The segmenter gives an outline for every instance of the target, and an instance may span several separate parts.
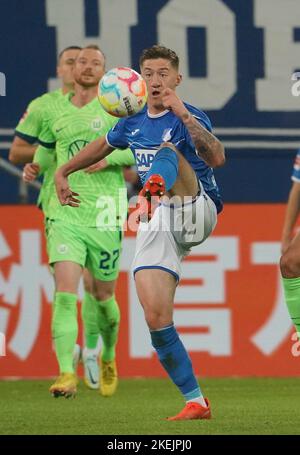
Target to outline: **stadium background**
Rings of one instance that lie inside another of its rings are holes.
[[[292,96],[292,74],[300,68],[300,3],[296,0],[247,0],[240,2],[229,0],[157,0],[153,2],[144,0],[2,0],[0,7],[0,71],[6,77],[6,95],[0,97],[0,142],[1,158],[6,159],[14,128],[30,100],[48,90],[56,87],[55,72],[57,56],[62,47],[98,42],[107,55],[107,68],[119,65],[131,66],[138,70],[138,56],[142,49],[158,42],[175,49],[181,57],[181,70],[184,76],[181,94],[185,100],[203,108],[211,118],[217,135],[224,142],[227,152],[227,165],[215,171],[226,205],[214,235],[184,263],[183,276],[175,301],[175,320],[185,344],[191,353],[196,371],[206,376],[222,376],[231,375],[294,376],[298,374],[298,348],[284,303],[279,278],[280,237],[295,150],[300,147],[299,97]],[[0,167],[0,331],[6,334],[6,356],[0,358],[0,376],[42,377],[56,375],[56,365],[50,338],[51,303],[53,290],[52,279],[47,269],[41,213],[33,206],[17,205],[20,201],[20,181]],[[154,357],[129,271],[134,239],[128,232],[125,239],[120,280],[117,293],[122,313],[121,333],[118,348],[119,370],[121,376],[162,376],[163,372]],[[21,184],[21,199],[34,203],[37,193],[31,188],[27,196]]]

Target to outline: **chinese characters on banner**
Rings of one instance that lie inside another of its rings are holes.
[[[184,343],[191,355],[196,373],[206,376],[246,375],[271,376],[288,376],[297,375],[299,370],[297,356],[293,355],[293,328],[284,303],[278,264],[280,253],[280,238],[285,205],[227,205],[220,216],[218,225],[213,235],[202,245],[195,247],[183,263],[181,280],[177,289],[174,310],[174,320]],[[6,338],[6,356],[0,356],[0,377],[53,377],[57,371],[56,362],[52,347],[50,325],[53,290],[53,279],[47,265],[42,215],[36,207],[0,207],[0,331]],[[135,290],[134,281],[130,270],[134,252],[135,240],[133,233],[126,233],[121,263],[121,271],[117,289],[117,298],[121,309],[122,319],[117,353],[120,376],[163,376],[164,373],[155,357],[148,332]]]

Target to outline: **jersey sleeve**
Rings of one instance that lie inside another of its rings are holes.
[[[108,145],[114,148],[124,149],[128,147],[128,141],[126,135],[126,130],[125,125],[126,119],[122,119],[118,121],[114,127],[110,129],[106,135],[106,141]]]
[[[40,134],[38,138],[38,140],[39,144],[46,148],[51,149],[55,149],[56,141],[56,139],[51,129],[51,120],[49,117],[45,116],[45,118],[42,123],[42,126]]]
[[[129,149],[122,150],[116,149],[109,155],[106,158],[108,165],[113,166],[121,166],[119,167],[126,166],[131,166],[135,164],[135,159],[133,154],[131,150]]]
[[[197,115],[197,113],[192,113],[192,114],[201,125],[210,132],[212,132],[212,124],[210,118],[203,112],[201,112],[201,115]]]
[[[292,175],[291,177],[292,181],[299,182],[300,182],[300,149],[299,149],[296,155],[294,163]]]
[[[42,116],[41,103],[40,98],[37,98],[31,102],[28,106],[25,112],[19,122],[16,128],[15,133],[16,136],[24,140],[30,144],[36,143],[40,133],[42,125]]]

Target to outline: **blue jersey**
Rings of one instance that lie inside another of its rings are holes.
[[[299,149],[295,158],[293,169],[292,177],[291,177],[293,181],[298,182],[300,182],[300,149]]]
[[[154,158],[162,142],[172,142],[190,164],[201,181],[205,190],[215,203],[218,212],[221,212],[223,206],[218,187],[216,183],[212,169],[198,156],[193,142],[187,129],[177,116],[171,111],[167,110],[159,114],[154,115],[147,112],[147,106],[141,112],[131,117],[121,119],[107,134],[106,139],[108,144],[115,148],[130,148],[134,154],[139,175],[143,185],[147,178],[147,174],[152,164]],[[210,120],[204,112],[186,103],[184,103],[189,112],[198,120],[201,125],[209,131],[212,129]]]

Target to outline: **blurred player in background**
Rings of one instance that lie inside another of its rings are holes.
[[[10,153],[10,160],[16,164],[31,161],[35,152],[37,139],[40,134],[42,127],[44,114],[47,110],[47,106],[55,99],[62,97],[67,93],[74,88],[73,68],[76,57],[81,49],[79,46],[72,46],[65,49],[60,53],[58,62],[57,73],[62,82],[62,88],[44,95],[34,100],[30,104],[25,114],[16,129],[16,135]],[[87,269],[84,269],[83,278],[85,291],[82,303],[82,316],[84,329],[85,347],[82,354],[82,358],[84,366],[84,376],[86,385],[90,388],[95,389],[99,389],[99,370],[98,359],[99,349],[98,345],[99,333],[97,321],[97,311],[92,293],[93,287],[93,277]],[[53,177],[56,166],[56,158],[52,151],[47,151],[39,149],[34,157],[34,161],[35,165],[31,165],[25,168],[24,173],[25,180],[29,181],[36,177],[37,173],[44,174],[43,184],[40,193],[38,203],[43,210],[45,216],[46,238],[50,220],[54,217],[53,208],[53,204],[49,204],[51,196],[55,191]],[[75,368],[80,356],[80,347],[76,345],[74,351],[74,366]],[[107,164],[104,159],[98,169],[105,168]]]
[[[37,139],[41,130],[42,124],[43,107],[52,100],[65,95],[67,93],[72,90],[74,85],[73,68],[75,60],[81,47],[77,46],[70,46],[61,51],[58,58],[57,71],[57,75],[60,79],[62,84],[61,88],[43,95],[30,102],[24,114],[16,128],[15,135],[9,154],[9,159],[12,163],[17,164],[27,163],[32,161],[36,148]]]
[[[180,413],[168,420],[206,419],[211,417],[210,403],[203,396],[193,370],[190,358],[173,325],[173,311],[174,297],[181,270],[180,261],[189,253],[192,246],[202,243],[211,233],[217,223],[217,213],[221,211],[223,204],[213,174],[212,167],[223,165],[225,158],[223,146],[211,132],[211,123],[204,112],[182,101],[176,94],[176,87],[180,84],[182,77],[179,73],[179,59],[175,52],[162,46],[154,46],[143,51],[140,60],[141,73],[147,83],[148,93],[148,105],[139,114],[123,119],[103,137],[90,144],[68,163],[61,167],[56,173],[57,190],[61,203],[76,206],[78,203],[68,183],[68,176],[74,172],[102,159],[116,149],[129,147],[138,156],[137,165],[143,185],[140,195],[142,208],[151,219],[149,223],[141,222],[137,236],[136,251],[133,266],[138,296],[143,307],[152,342],[161,363],[186,400],[186,405]],[[151,201],[153,199],[163,199],[154,212]],[[175,228],[175,224],[180,218],[184,221]],[[171,203],[166,196],[172,197]]]
[[[300,338],[300,231],[294,237],[294,230],[300,210],[300,151],[297,152],[292,177],[293,184],[289,194],[282,235],[282,241],[281,246],[282,256],[280,262],[280,266],[285,297],[286,304],[293,323],[298,334],[298,338]]]
[[[77,318],[77,299],[78,287],[83,267],[87,267],[93,276],[92,303],[93,311],[84,315],[85,321],[89,323],[95,334],[100,332],[102,338],[100,391],[105,396],[110,396],[115,392],[117,385],[117,372],[115,358],[115,348],[118,334],[120,315],[114,292],[119,269],[119,259],[121,250],[122,228],[127,212],[127,199],[122,166],[134,164],[134,159],[131,151],[121,152],[116,150],[111,156],[74,176],[73,185],[85,200],[85,204],[74,212],[70,207],[60,207],[55,193],[49,203],[53,205],[52,219],[49,224],[48,235],[48,245],[49,263],[54,266],[55,286],[55,297],[52,330],[60,371],[60,375],[50,389],[52,395],[69,397],[76,394],[77,379],[72,363],[72,354],[78,333]],[[84,146],[101,134],[105,134],[118,120],[102,110],[97,97],[98,82],[105,72],[105,58],[98,46],[90,45],[79,52],[74,68],[74,92],[49,104],[44,115],[42,131],[39,136],[40,145],[36,153],[56,153],[57,165],[64,164]],[[106,203],[109,207],[113,225],[109,229],[101,224],[101,215]],[[36,164],[28,165],[33,178],[37,173]],[[94,307],[97,312],[96,323],[94,317]]]
[[[74,89],[74,80],[73,71],[75,60],[82,47],[76,46],[69,46],[59,53],[57,68],[57,75],[60,79],[62,84],[61,88],[43,95],[35,99],[29,104],[25,113],[16,128],[15,135],[9,154],[9,160],[15,164],[29,163],[33,158],[34,166],[25,167],[23,180],[28,181],[38,175],[43,175],[43,181],[37,204],[42,208],[45,218],[45,233],[47,238],[49,222],[53,217],[53,206],[49,203],[55,189],[54,182],[54,173],[56,169],[56,157],[54,153],[40,150],[36,153],[37,141],[42,129],[44,116],[47,111],[47,106],[53,101],[61,98]],[[93,278],[88,270],[84,268],[83,277],[84,288],[85,292],[82,303],[82,316],[84,331],[85,347],[81,356],[80,346],[76,344],[73,355],[74,367],[76,367],[81,357],[83,362],[85,383],[90,389],[99,389],[99,383],[98,346],[99,332],[97,328],[97,313],[92,296]]]

